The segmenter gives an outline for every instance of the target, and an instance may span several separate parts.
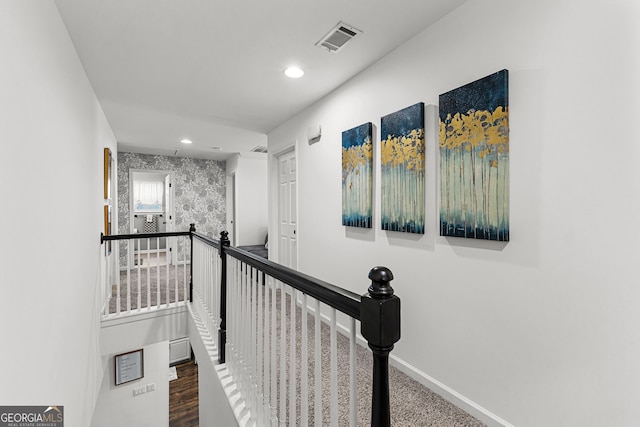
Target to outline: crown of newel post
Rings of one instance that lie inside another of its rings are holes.
[[[372,281],[367,294],[362,295],[360,308],[361,326],[361,333],[366,340],[373,353],[372,407],[371,427],[390,427],[390,409],[389,389],[388,357],[395,344],[400,338],[400,299],[395,295],[390,283],[393,278],[392,272],[387,267],[374,267],[369,273],[368,277]]]
[[[375,267],[370,270],[368,277],[372,282],[368,289],[369,293],[373,298],[380,299],[389,297],[393,295],[394,291],[390,283],[393,278],[392,272],[387,267]]]
[[[228,237],[229,233],[225,230],[220,232],[220,242],[225,246],[230,246],[230,241]]]
[[[196,231],[195,223],[191,223],[190,225],[189,232],[192,233]]]

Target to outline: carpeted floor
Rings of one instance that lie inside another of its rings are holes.
[[[485,425],[479,421],[400,371],[390,366],[389,373],[390,391],[391,425],[399,427],[419,427],[423,426],[444,427],[479,427]],[[371,421],[372,355],[369,348],[358,345],[356,349],[356,377],[358,400],[358,426],[369,426]],[[338,394],[339,410],[338,424],[345,427],[349,422],[349,340],[338,332],[337,337]],[[330,327],[322,322],[321,329],[321,354],[323,402],[322,425],[330,425],[330,394],[329,389],[330,381]],[[308,314],[307,319],[308,342],[309,396],[309,425],[313,425],[313,420],[315,416],[313,407],[315,382],[314,373],[314,322],[314,316]],[[301,321],[302,311],[299,305],[296,311],[297,324],[296,329],[296,371],[300,374],[301,364]],[[300,408],[301,385],[299,379],[296,385],[297,393],[297,420],[296,425],[300,425]],[[280,296],[278,291],[277,300],[277,329],[279,335],[280,323]],[[290,313],[290,298],[287,294],[286,303],[287,329]],[[287,353],[290,334],[287,330]],[[287,356],[287,382],[289,360]]]
[[[159,297],[160,304],[166,304],[173,303],[177,301],[184,301],[185,296],[184,287],[185,283],[189,285],[189,265],[168,266],[164,265],[159,266],[143,264],[140,268],[135,267],[131,269],[128,278],[126,271],[120,271],[120,311],[127,311],[127,298],[128,292],[127,281],[129,282],[131,297],[131,309],[134,310],[138,308],[138,296],[140,296],[140,307],[156,306],[158,301],[158,287],[160,288]],[[109,314],[116,313],[118,292],[117,285],[112,285],[112,294],[109,303]],[[167,267],[169,270],[169,277],[167,281]],[[138,289],[138,276],[140,279],[140,286]],[[176,280],[177,282],[177,299],[176,296]],[[185,268],[187,269],[185,278]]]

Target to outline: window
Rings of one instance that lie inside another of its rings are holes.
[[[137,212],[164,212],[164,207],[163,199],[164,195],[164,182],[134,181],[133,189],[134,211]]]

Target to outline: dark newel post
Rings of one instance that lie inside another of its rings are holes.
[[[189,296],[189,300],[192,304],[193,300],[193,257],[194,243],[193,235],[196,231],[195,224],[191,222],[189,231],[190,233],[190,271]]]
[[[366,340],[373,353],[373,383],[371,427],[390,427],[390,411],[388,365],[388,357],[395,344],[400,338],[400,299],[396,296],[390,282],[393,278],[392,272],[385,267],[374,267],[370,272],[368,277],[372,282],[367,294],[363,295],[361,299],[361,333]]]
[[[222,231],[220,234],[220,249],[219,254],[221,258],[220,309],[220,314],[221,320],[219,329],[218,344],[219,363],[225,363],[226,331],[226,326],[227,284],[227,259],[225,249],[230,246],[230,242],[227,231]]]

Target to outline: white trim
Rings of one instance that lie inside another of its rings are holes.
[[[459,393],[432,377],[390,353],[390,365],[394,367],[416,381],[476,418],[491,427],[514,427],[512,424],[494,414],[490,411]]]
[[[269,239],[269,259],[281,264],[279,247],[280,241],[280,199],[279,184],[280,158],[286,154],[293,153],[296,164],[296,169],[295,173],[296,179],[296,213],[297,229],[296,237],[297,241],[296,248],[296,265],[300,265],[299,253],[298,248],[300,241],[300,235],[299,231],[300,225],[300,220],[298,208],[299,194],[298,195],[299,181],[299,168],[297,144],[297,140],[269,155],[269,176],[272,181],[270,188],[271,194],[277,194],[275,203],[271,211],[273,215],[274,221],[273,225],[274,229],[269,231],[270,238]],[[270,203],[273,199],[269,198]]]
[[[129,312],[123,311],[119,314],[110,314],[102,317],[101,327],[104,328],[115,326],[128,323],[136,322],[159,317],[167,316],[188,311],[187,310],[186,303],[182,301],[171,307],[159,307],[155,306],[142,308],[139,310],[133,309]]]
[[[268,232],[269,238],[269,259],[275,262],[279,262],[279,190],[279,178],[278,173],[279,171],[278,160],[280,156],[288,152],[293,151],[296,157],[296,163],[298,162],[297,140],[283,147],[277,151],[268,153],[268,177],[269,181],[268,188],[269,194],[275,194],[276,198],[268,197],[268,203],[269,219],[268,224],[269,228]],[[296,164],[296,180],[298,167]]]

